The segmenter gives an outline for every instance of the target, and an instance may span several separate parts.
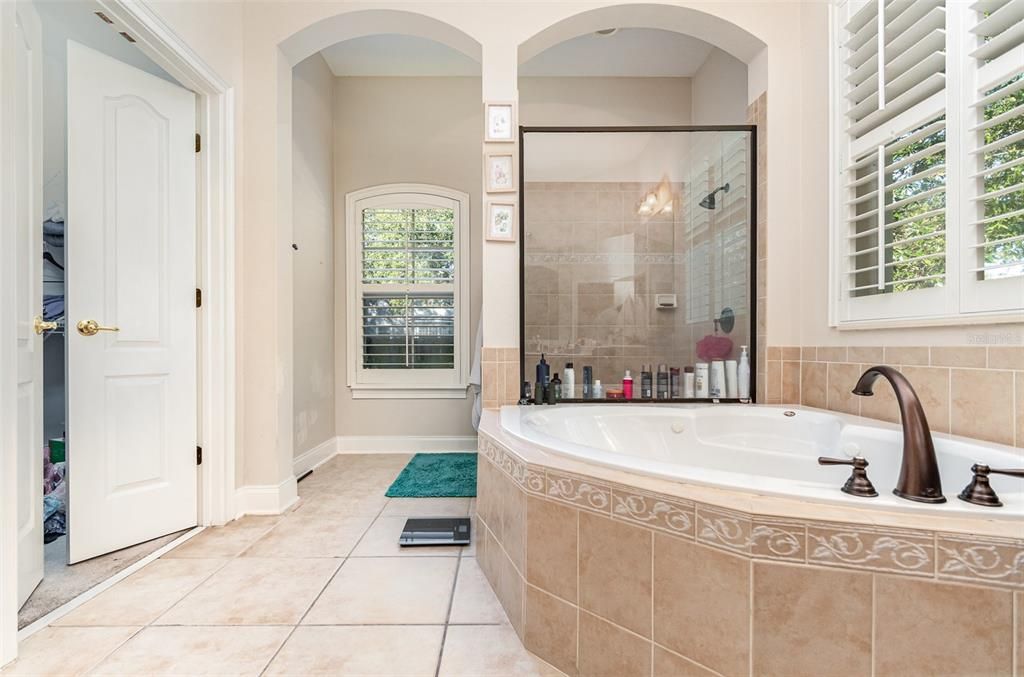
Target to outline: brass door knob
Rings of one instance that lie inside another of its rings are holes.
[[[47,331],[52,331],[56,330],[60,327],[56,321],[44,321],[42,316],[37,315],[34,319],[33,324],[33,328],[36,334],[40,335]]]
[[[115,332],[119,331],[119,327],[104,327],[94,320],[84,320],[77,323],[77,331],[84,336],[93,336],[102,331]]]

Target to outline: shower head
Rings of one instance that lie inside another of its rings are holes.
[[[699,203],[700,206],[706,209],[713,210],[717,208],[716,199],[716,194],[721,191],[727,194],[730,190],[730,183],[725,183],[725,184],[717,188],[702,199]]]

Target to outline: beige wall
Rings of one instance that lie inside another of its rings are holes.
[[[293,114],[293,193],[294,285],[293,291],[296,321],[293,326],[294,360],[293,404],[294,408],[294,454],[298,456],[335,436],[335,366],[333,194],[333,90],[335,78],[322,56],[316,54],[294,67],[292,110]]]
[[[433,78],[415,77],[336,77],[334,91],[335,161],[335,285],[337,434],[343,436],[455,436],[475,434],[471,424],[472,399],[354,400],[347,385],[346,322],[345,195],[354,190],[387,183],[429,183],[462,191],[470,194],[470,316],[471,338],[476,338],[481,296],[481,177],[482,173],[480,79],[468,77]]]
[[[719,49],[713,49],[705,61],[691,79],[692,123],[696,125],[746,124],[747,88],[747,65]]]
[[[691,119],[691,87],[690,78],[574,77],[526,77],[518,79],[520,116],[520,124],[535,126],[571,125],[575,126],[688,125]]]

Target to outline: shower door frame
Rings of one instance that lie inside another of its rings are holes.
[[[758,268],[757,203],[758,182],[757,125],[690,125],[668,126],[528,126],[520,125],[518,139],[518,184],[519,200],[518,209],[519,231],[519,381],[516,389],[521,392],[526,373],[525,356],[525,246],[526,242],[525,175],[525,135],[529,133],[641,133],[664,132],[748,132],[750,157],[749,218],[749,268],[748,287],[749,329],[750,399],[728,398],[609,399],[583,399],[567,398],[561,401],[572,403],[628,404],[689,403],[757,403],[757,357],[759,336],[757,330],[757,276]]]

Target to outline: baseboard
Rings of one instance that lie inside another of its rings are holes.
[[[475,452],[477,448],[477,436],[338,436],[337,453],[345,454],[368,453],[425,453],[450,451],[459,452]]]
[[[296,476],[292,476],[277,485],[253,485],[240,487],[236,491],[236,508],[238,516],[249,515],[275,515],[283,513],[298,500]]]
[[[338,453],[339,445],[339,437],[332,437],[318,445],[300,454],[294,458],[293,465],[293,473],[297,478],[320,465],[328,460]]]

